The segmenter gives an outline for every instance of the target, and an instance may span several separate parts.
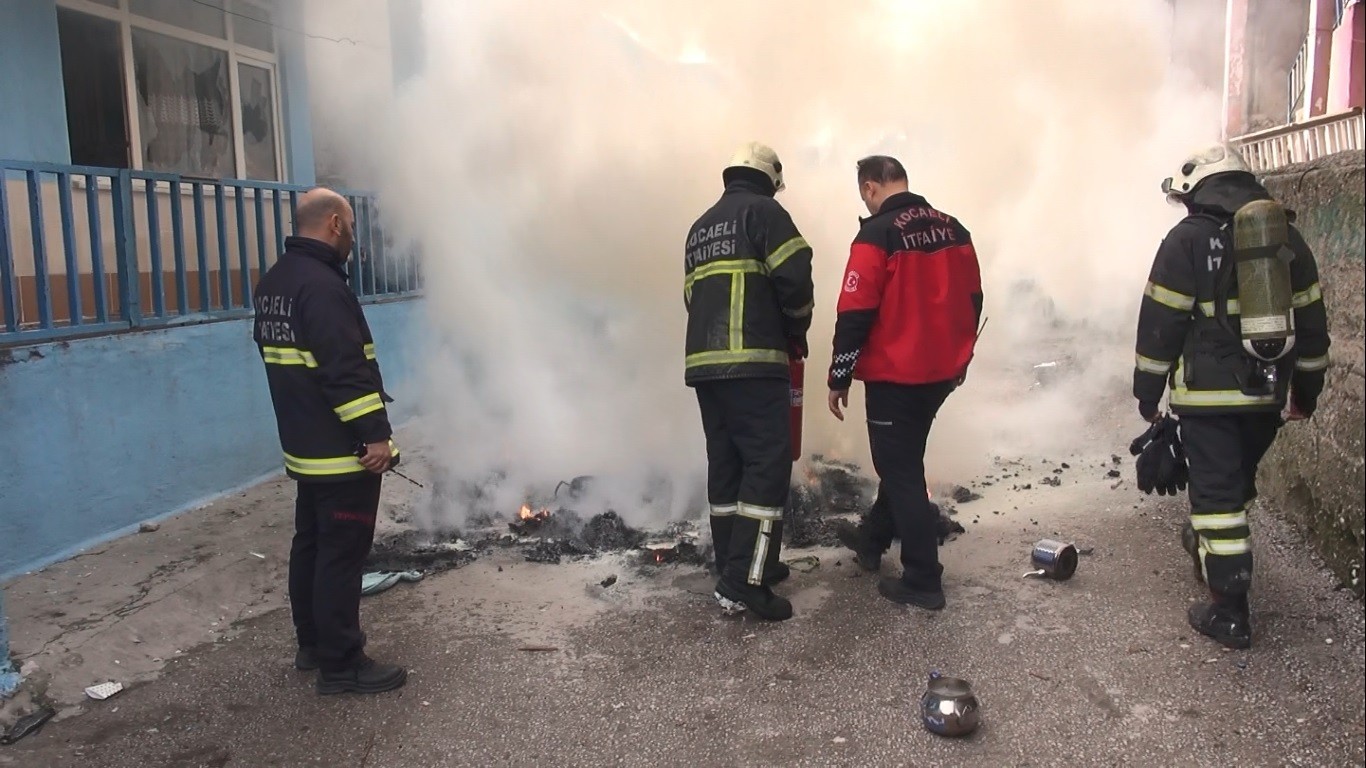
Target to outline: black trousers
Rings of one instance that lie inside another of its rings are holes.
[[[289,592],[293,618],[300,647],[313,647],[320,667],[328,671],[344,669],[357,661],[363,654],[364,640],[359,621],[360,592],[364,563],[372,545],[382,482],[381,475],[368,474],[357,479],[338,482],[297,482],[295,529],[289,567]]]
[[[1180,433],[1189,463],[1188,489],[1191,508],[1191,523],[1197,535],[1198,549],[1207,584],[1217,595],[1235,597],[1247,594],[1251,586],[1253,567],[1248,508],[1257,495],[1256,476],[1260,462],[1274,441],[1282,422],[1278,413],[1185,415],[1180,418]]]
[[[695,386],[706,439],[711,530],[717,566],[722,578],[734,584],[759,585],[779,562],[782,536],[782,514],[788,498],[792,467],[790,423],[790,383],[785,379],[741,379],[706,382]]]
[[[871,541],[884,549],[890,546],[893,535],[901,540],[902,581],[914,589],[934,592],[942,589],[938,558],[938,516],[928,497],[925,474],[924,457],[929,434],[935,417],[954,387],[952,381],[917,386],[868,381],[866,385],[866,406],[870,445],[874,467],[880,479],[878,498],[864,522]]]

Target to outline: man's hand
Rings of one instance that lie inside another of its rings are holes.
[[[828,405],[831,412],[838,420],[843,421],[844,417],[843,408],[847,407],[848,403],[848,389],[843,390],[833,390],[829,393],[828,400]]]
[[[1155,402],[1140,402],[1138,407],[1141,417],[1146,421],[1150,423],[1158,423],[1161,419],[1161,415],[1159,412],[1159,404]]]
[[[805,359],[810,355],[805,336],[795,336],[788,339],[788,352],[791,359]]]
[[[364,468],[373,473],[382,474],[390,468],[392,460],[391,448],[388,440],[366,444],[364,454],[359,457],[359,461]]]

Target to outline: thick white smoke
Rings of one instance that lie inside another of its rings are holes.
[[[992,0],[680,3],[657,0],[425,2],[422,74],[394,91],[370,70],[348,79],[346,64],[313,89],[338,122],[324,127],[357,172],[380,188],[388,229],[414,240],[423,255],[427,289],[421,425],[438,465],[462,480],[508,471],[497,505],[515,509],[524,488],[588,473],[614,479],[619,501],[660,473],[676,482],[672,514],[694,502],[705,460],[695,402],[683,383],[682,245],[687,226],[719,196],[721,167],[735,145],[756,138],[775,147],[784,160],[788,189],[780,198],[816,251],[817,303],[807,381],[806,448],[861,459],[866,449],[861,417],[840,425],[824,411],[824,384],[839,278],[861,210],[852,173],[855,159],[877,151],[903,159],[914,189],[967,224],[979,246],[990,320],[969,385],[949,401],[932,444],[931,471],[962,477],[1001,452],[1066,449],[1087,429],[1088,402],[1126,394],[1136,304],[1154,248],[1175,217],[1156,187],[1190,148],[1218,137],[1218,95],[1201,90],[1179,65],[1168,3]],[[1027,379],[1003,379],[1060,350],[1087,363],[1067,387],[1030,394]],[[460,522],[464,505],[452,502],[438,512],[442,522]],[[1220,19],[1213,15],[1205,45],[1222,45]]]

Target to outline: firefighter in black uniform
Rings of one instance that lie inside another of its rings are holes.
[[[773,149],[752,142],[739,149],[723,172],[723,196],[690,228],[685,246],[686,384],[696,390],[706,439],[711,530],[719,578],[714,596],[728,613],[747,609],[763,619],[782,620],[792,617],[791,602],[772,593],[771,587],[790,572],[779,560],[782,532],[782,514],[788,497],[792,466],[790,423],[790,360],[807,354],[806,336],[813,310],[812,252],[788,214],[773,196],[784,188],[782,166]]]
[[[1170,385],[1169,406],[1180,419],[1180,433],[1189,462],[1190,523],[1182,537],[1199,577],[1208,584],[1213,600],[1192,606],[1188,618],[1192,628],[1230,648],[1249,648],[1252,635],[1248,597],[1253,570],[1248,511],[1257,494],[1255,482],[1258,465],[1285,422],[1307,419],[1315,410],[1328,364],[1329,336],[1315,258],[1293,223],[1294,215],[1277,205],[1234,149],[1217,145],[1191,156],[1162,186],[1169,199],[1184,205],[1189,214],[1168,233],[1158,250],[1142,302],[1137,333],[1134,391],[1143,418],[1156,422],[1163,391]]]
[[[254,295],[254,336],[264,361],[287,472],[297,483],[295,530],[289,568],[289,593],[299,648],[294,665],[301,670],[318,670],[317,693],[377,693],[401,687],[407,678],[404,668],[375,662],[364,654],[365,637],[358,622],[362,569],[373,540],[383,474],[399,460],[385,406],[391,400],[385,393],[371,335],[359,302],[349,286],[344,268],[354,242],[354,212],[344,198],[328,189],[314,189],[300,198],[295,215],[296,236],[287,238],[285,252],[260,280]]]

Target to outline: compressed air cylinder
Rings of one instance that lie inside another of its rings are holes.
[[[1293,254],[1288,245],[1288,220],[1284,208],[1273,200],[1260,200],[1246,204],[1235,213],[1233,225],[1233,251],[1237,274],[1240,329],[1243,345],[1248,353],[1264,361],[1275,361],[1292,350],[1295,341],[1290,264]]]

